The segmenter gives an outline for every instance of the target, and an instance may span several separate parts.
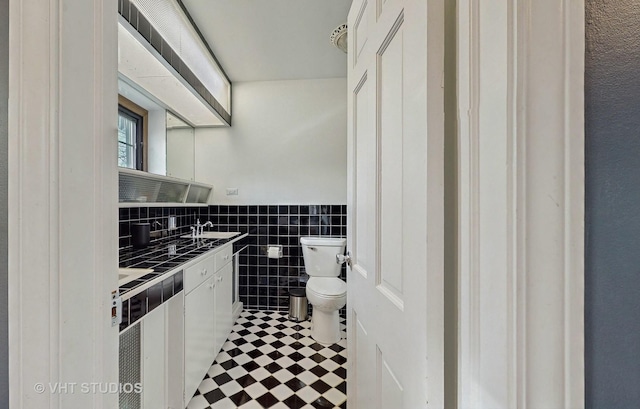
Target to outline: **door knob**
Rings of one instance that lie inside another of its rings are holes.
[[[342,265],[340,264],[348,263],[346,264],[350,267],[352,266],[352,262],[350,252],[346,252],[348,253],[345,255],[340,254],[336,254],[336,263]]]

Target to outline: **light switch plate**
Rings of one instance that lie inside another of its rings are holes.
[[[226,188],[226,195],[229,196],[233,195],[237,196],[238,194],[238,188]]]

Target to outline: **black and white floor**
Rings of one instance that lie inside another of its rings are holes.
[[[273,312],[243,311],[227,341],[188,405],[186,409],[285,408],[346,408],[346,337],[336,344],[327,347],[317,343],[310,337],[310,321],[296,323],[288,320],[285,312]]]

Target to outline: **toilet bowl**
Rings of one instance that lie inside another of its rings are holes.
[[[301,242],[306,273],[310,276],[306,286],[307,299],[312,306],[311,337],[320,344],[332,344],[337,342],[341,339],[339,311],[346,303],[346,294],[347,286],[345,282],[338,277],[341,270],[341,264],[336,262],[336,255],[344,253],[346,242],[345,238],[316,237],[301,237]]]
[[[321,344],[332,344],[337,342],[341,339],[340,330],[339,309],[345,306],[346,302],[346,290],[347,286],[345,282],[338,278],[333,278],[313,277],[309,279],[306,288],[307,298],[313,309],[312,316],[311,331],[311,335],[314,340]]]

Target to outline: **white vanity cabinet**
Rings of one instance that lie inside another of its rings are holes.
[[[119,349],[120,381],[124,383],[142,384],[142,393],[120,393],[120,407],[133,407],[143,409],[180,409],[185,408],[231,332],[233,324],[233,243],[229,242],[206,252],[177,268],[143,283],[133,291],[125,292],[122,324]]]
[[[213,362],[230,332],[233,324],[232,311],[232,244],[227,244],[215,250],[212,254],[185,270],[184,333],[184,405],[186,406]]]

